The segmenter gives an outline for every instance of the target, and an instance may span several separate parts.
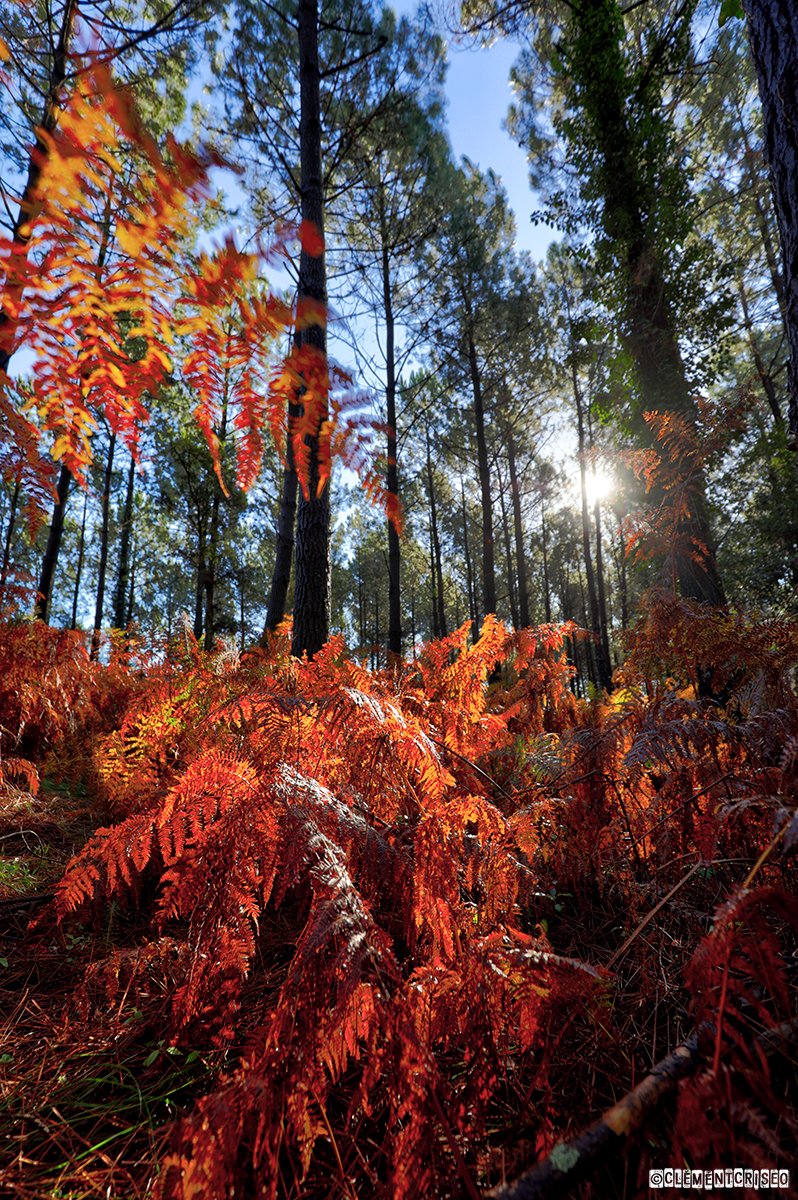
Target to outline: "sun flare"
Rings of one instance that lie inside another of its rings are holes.
[[[605,501],[615,490],[616,482],[611,472],[603,466],[599,465],[594,468],[588,470],[586,478],[586,491],[588,503],[591,507],[597,502]]]

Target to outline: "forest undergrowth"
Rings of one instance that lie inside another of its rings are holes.
[[[285,628],[265,652],[201,651],[188,633],[163,656],[127,640],[114,641],[107,664],[90,662],[82,635],[27,623],[7,624],[0,635],[0,953],[2,1190],[25,1200],[89,1197],[477,1197],[518,1175],[614,1105],[678,1044],[695,1037],[695,1065],[626,1150],[601,1167],[584,1195],[644,1196],[649,1166],[791,1166],[796,1144],[798,749],[798,625],[706,609],[653,592],[608,695],[576,699],[566,652],[576,628],[550,625],[513,634],[489,617],[474,645],[465,627],[395,669],[370,672],[335,637],[310,663],[292,658]]]

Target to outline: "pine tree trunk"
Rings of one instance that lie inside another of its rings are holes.
[[[483,615],[493,614],[496,610],[495,555],[494,546],[492,503],[485,425],[482,387],[473,334],[469,330],[468,343],[469,367],[473,394],[478,466],[482,513],[482,566],[483,588]]]
[[[515,444],[512,428],[508,423],[507,430],[507,448],[512,500],[518,595],[518,616],[521,629],[530,626],[529,596],[524,546],[520,485],[518,477]]]
[[[467,587],[468,591],[469,617],[472,623],[472,636],[476,636],[478,621],[477,609],[474,588],[473,569],[469,543],[467,513],[463,480],[461,475],[461,508],[462,518]]]
[[[588,452],[583,401],[573,350],[571,360],[572,383],[577,416],[577,425],[580,480],[582,544],[586,578],[590,625],[595,641],[590,648],[595,664],[595,681],[599,687],[609,688],[612,674],[609,654],[605,652],[606,637],[602,638],[602,625],[598,591],[591,549],[590,520],[587,492],[587,456]]]
[[[0,571],[0,603],[3,602],[11,558],[11,549],[18,508],[21,487],[19,478],[16,478],[10,502],[8,521],[5,534],[2,567]]]
[[[541,533],[543,564],[544,608],[545,620],[548,625],[552,622],[552,616],[549,574],[546,519],[545,516],[545,504],[543,498],[541,498]]]
[[[129,466],[121,529],[119,560],[113,603],[113,626],[118,629],[125,629],[126,602],[130,569],[130,551],[132,532],[135,483],[135,461],[131,455],[131,461]]]
[[[195,612],[193,628],[194,638],[199,642],[202,636],[203,630],[204,601],[207,565],[206,560],[206,537],[204,525],[200,524],[198,532],[198,547],[197,570],[195,585]]]
[[[70,46],[78,5],[76,0],[66,0],[61,16],[61,24],[50,70],[47,91],[39,124],[42,134],[52,134],[58,119],[60,95],[66,76]],[[35,195],[47,153],[47,142],[38,132],[35,150],[30,156],[27,176],[12,231],[12,239],[16,246],[23,247],[28,244],[37,210]],[[6,374],[14,348],[18,319],[15,315],[24,290],[21,275],[20,282],[15,282],[7,289],[6,298],[11,304],[0,308],[0,379]]]
[[[328,639],[330,598],[329,523],[329,484],[319,493],[318,433],[309,438],[308,494],[300,491],[296,519],[294,616],[292,653],[297,656],[307,653],[311,658]],[[300,85],[300,180],[302,221],[324,239],[324,208],[321,136],[320,71],[318,49],[319,0],[298,0],[299,81]],[[324,252],[312,256],[303,247],[301,251],[297,302],[300,313],[309,303],[326,306],[326,273]],[[324,324],[316,323],[300,329],[299,338],[303,347],[312,347],[319,355],[319,377],[326,371],[326,332]],[[326,408],[322,411],[321,420],[326,418]]]
[[[286,447],[286,463],[283,473],[282,491],[276,531],[275,560],[272,575],[264,633],[260,644],[266,645],[269,632],[273,632],[285,618],[294,548],[294,534],[297,506],[298,480],[295,468],[291,431],[301,411],[299,404],[288,402],[288,435]]]
[[[638,386],[647,411],[678,414],[692,429],[696,429],[696,405],[683,362],[674,323],[669,284],[662,272],[661,257],[651,237],[647,213],[659,202],[643,179],[639,164],[639,151],[625,105],[623,90],[627,82],[627,68],[621,43],[624,33],[623,19],[617,0],[595,0],[573,10],[577,35],[569,62],[583,90],[583,100],[603,162],[602,177],[604,233],[619,248],[625,274],[625,345],[636,367]],[[655,437],[654,441],[664,460],[684,483],[684,507],[677,520],[673,550],[674,569],[683,596],[716,606],[725,603],[710,526],[704,474],[689,452],[671,462],[668,445]]]
[[[763,113],[764,145],[781,244],[785,298],[785,320],[790,352],[789,379],[789,429],[794,442],[798,437],[798,27],[794,0],[743,0],[743,7],[747,15],[749,40],[758,78]]]
[[[624,633],[628,627],[629,620],[628,607],[628,590],[627,577],[626,548],[624,543],[622,522],[619,517],[617,529],[617,553],[614,552],[618,582],[620,605],[621,628]]]
[[[773,417],[774,423],[778,428],[783,428],[784,422],[774,382],[772,377],[764,361],[751,317],[746,288],[741,274],[738,280],[738,288],[743,316],[743,326],[746,332],[751,353],[759,379]]]
[[[204,629],[203,646],[206,651],[213,651],[215,639],[215,570],[213,538],[212,537],[210,555],[206,568],[204,592]]]
[[[48,621],[53,583],[63,532],[64,518],[72,480],[71,474],[66,466],[62,465],[59,474],[56,490],[56,497],[40,574],[37,596],[34,608],[34,618],[44,622]]]
[[[433,605],[437,596],[437,610],[435,614],[434,628],[438,630],[433,636],[446,637],[447,633],[441,553],[437,519],[437,509],[433,473],[432,468],[429,430],[427,429],[426,439],[427,459],[427,471],[430,511],[430,536],[431,540],[432,568],[434,580],[433,593]]]
[[[599,631],[602,656],[602,669],[605,673],[606,681],[605,686],[609,691],[612,680],[612,659],[610,646],[607,595],[605,580],[600,505],[597,499],[594,503],[594,516],[596,551],[595,560],[599,616],[600,627]]]
[[[366,644],[366,622],[364,586],[362,570],[362,565],[358,559],[358,626],[359,646],[362,651]]]
[[[213,496],[209,540],[209,549],[204,581],[205,603],[204,634],[204,650],[209,651],[213,650],[215,639],[215,591],[218,545],[220,498],[218,492]]]
[[[104,478],[104,488],[102,498],[102,517],[100,555],[94,623],[91,646],[91,659],[96,660],[99,653],[103,614],[108,555],[108,538],[110,507],[110,502],[116,434],[111,434]]]
[[[398,478],[396,415],[396,393],[397,389],[395,355],[395,327],[388,247],[388,233],[383,202],[381,203],[380,218],[382,249],[382,278],[384,315],[386,330],[386,414],[388,429],[387,438],[386,489],[389,495],[398,500],[399,487]],[[389,604],[388,647],[389,658],[401,659],[402,653],[401,602],[401,552],[399,534],[390,519],[388,525],[388,560]]]
[[[448,628],[446,616],[446,606],[442,562],[441,545],[437,530],[437,522],[436,520],[434,545],[436,562],[437,588],[439,611],[439,616],[438,620],[440,631],[440,636],[445,638],[448,633]]]
[[[70,628],[74,631],[77,627],[77,614],[82,574],[85,552],[85,535],[87,515],[88,490],[85,490],[78,550],[78,556],[73,594],[73,603]]]
[[[512,627],[516,630],[520,629],[515,589],[514,566],[512,555],[511,538],[503,481],[500,476],[498,481],[499,491],[500,509],[506,566],[509,605],[510,607]]]
[[[239,578],[239,651],[243,651],[245,635],[245,596],[244,585],[245,581],[243,572]]]
[[[417,634],[416,625],[416,612],[415,589],[411,590],[410,612],[411,626],[411,635],[412,655],[414,662],[416,658],[416,638]]]
[[[129,628],[132,622],[134,609],[135,597],[135,586],[137,561],[136,554],[136,545],[134,540],[132,545],[131,554],[130,581],[125,619],[124,628]]]

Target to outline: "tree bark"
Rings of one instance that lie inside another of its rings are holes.
[[[388,428],[387,438],[386,491],[398,501],[399,488],[398,475],[396,417],[396,393],[397,389],[395,351],[395,324],[391,283],[388,238],[383,194],[381,193],[380,219],[383,301],[386,332],[386,416]],[[400,659],[402,654],[401,601],[401,552],[399,536],[393,522],[388,520],[388,561],[389,607],[388,646],[389,659]]]
[[[764,361],[751,317],[746,290],[742,276],[738,280],[738,289],[743,315],[743,322],[755,367],[773,417],[774,423],[778,428],[783,428],[784,423],[774,381]]]
[[[10,502],[8,521],[5,532],[2,567],[0,571],[0,603],[3,602],[10,564],[11,556],[11,549],[18,508],[21,487],[19,478],[16,478]]]
[[[612,683],[612,661],[610,645],[607,595],[604,568],[604,562],[600,503],[596,499],[593,510],[595,529],[596,551],[596,558],[595,563],[600,627],[599,632],[603,663],[607,674],[607,682],[604,686],[609,690]]]
[[[590,517],[587,493],[587,460],[588,450],[583,399],[572,347],[571,362],[572,382],[577,418],[578,452],[579,456],[582,542],[586,578],[590,623],[595,640],[591,648],[596,672],[596,683],[607,690],[610,686],[612,673],[605,628],[603,638],[600,602],[591,548]]]
[[[282,491],[276,531],[275,560],[272,575],[264,633],[260,644],[266,646],[269,633],[274,631],[285,617],[294,548],[294,534],[297,506],[298,480],[295,467],[291,431],[301,411],[299,403],[288,402],[288,436],[286,446],[286,463],[283,473]]]
[[[294,616],[292,654],[312,656],[327,642],[329,627],[330,589],[329,533],[329,484],[319,493],[319,430],[328,413],[324,402],[317,432],[308,438],[308,492],[300,491],[296,520]],[[306,229],[313,229],[322,240],[324,235],[324,209],[321,135],[320,72],[318,46],[319,0],[298,0],[298,31],[300,99],[300,169],[301,217]],[[326,306],[326,273],[324,251],[313,256],[304,247],[301,251],[297,302],[300,315],[310,307]],[[327,371],[326,316],[319,316],[315,323],[300,327],[298,338],[302,347],[312,347],[319,357],[318,378]]]
[[[215,593],[216,571],[218,508],[216,501],[212,513],[209,546],[209,551],[204,580],[204,634],[203,643],[205,651],[210,651],[214,648],[215,636]]]
[[[621,632],[627,631],[629,623],[629,614],[626,547],[624,541],[621,517],[617,517],[617,550],[614,554],[618,579],[618,588],[620,603]]]
[[[625,25],[617,0],[594,0],[573,10],[577,36],[571,48],[570,65],[581,86],[586,117],[590,121],[602,161],[601,184],[604,204],[603,221],[605,235],[618,249],[625,276],[625,343],[635,365],[644,411],[680,415],[692,432],[696,430],[696,407],[681,354],[673,318],[670,286],[663,273],[661,258],[651,234],[651,216],[660,200],[649,191],[639,167],[640,152],[619,82],[629,74],[622,46]],[[710,528],[704,473],[689,451],[671,461],[668,445],[654,435],[655,445],[683,485],[683,509],[677,519],[673,550],[674,571],[683,595],[698,602],[720,605],[726,603]]]
[[[358,557],[358,627],[359,647],[362,651],[366,644],[366,632],[365,597],[362,564]]]
[[[430,542],[432,559],[433,585],[433,605],[434,611],[433,636],[446,638],[447,632],[441,552],[437,519],[437,508],[431,458],[429,431],[427,428],[426,439],[427,461],[427,470],[430,510]]]
[[[131,554],[130,581],[124,627],[129,628],[133,620],[133,616],[135,597],[135,586],[137,559],[136,556],[136,546],[135,541],[132,543]]]
[[[416,658],[416,612],[415,589],[411,589],[410,608],[411,634],[411,643],[413,662]]]
[[[516,560],[518,600],[518,612],[520,627],[525,628],[531,624],[529,601],[529,596],[524,543],[520,485],[518,476],[515,444],[512,426],[508,423],[506,432],[507,438],[507,450],[511,489]]]
[[[132,531],[135,482],[135,461],[132,456],[128,471],[127,485],[121,527],[119,561],[113,601],[113,626],[118,629],[125,629],[126,602],[130,569],[130,551]]]
[[[66,78],[69,50],[78,5],[76,0],[66,0],[62,14],[60,28],[49,75],[48,87],[39,124],[43,133],[52,133],[57,123],[60,93]],[[28,172],[11,235],[15,245],[22,247],[28,245],[37,211],[35,196],[47,151],[46,140],[37,133],[35,152],[29,159]],[[0,380],[7,372],[9,363],[14,351],[18,319],[15,314],[24,290],[24,275],[8,289],[7,298],[12,301],[12,305],[0,307]]]
[[[96,660],[99,653],[103,614],[108,555],[108,538],[110,507],[110,500],[116,435],[112,434],[110,438],[108,454],[104,476],[104,488],[102,498],[102,517],[100,555],[94,623],[91,646],[91,659]]]
[[[510,531],[503,479],[499,476],[498,480],[500,509],[507,575],[508,598],[510,607],[512,627],[515,631],[520,628],[518,610],[516,599],[515,578]]]
[[[798,437],[798,30],[794,0],[743,0],[752,55],[756,69],[763,113],[764,147],[780,238],[785,301],[785,321],[790,353],[788,376],[790,433],[794,443]]]
[[[64,518],[72,480],[69,470],[62,464],[59,474],[56,490],[56,497],[40,574],[37,596],[34,608],[34,618],[47,623],[49,616],[52,588],[63,532]]]
[[[239,651],[243,651],[245,634],[245,591],[244,591],[245,577],[243,571],[239,577]]]
[[[197,572],[195,588],[195,611],[193,629],[193,634],[198,643],[202,636],[203,628],[205,584],[207,568],[206,555],[206,537],[204,525],[200,525],[198,532],[198,545]]]
[[[78,550],[78,556],[73,594],[73,603],[70,628],[74,631],[77,627],[77,614],[83,565],[85,553],[85,535],[87,514],[88,490],[85,490]]]
[[[496,612],[495,557],[491,490],[485,426],[483,393],[473,333],[469,328],[468,337],[468,352],[469,368],[473,394],[478,466],[482,515],[482,555],[483,607],[482,616]]]
[[[476,636],[478,623],[476,599],[474,589],[473,569],[468,534],[468,523],[463,480],[462,475],[460,480],[461,488],[461,506],[464,544],[464,555],[466,570],[466,577],[468,593],[469,617],[472,623],[472,636]]]
[[[543,567],[544,605],[545,622],[550,625],[552,619],[548,558],[547,533],[547,529],[545,515],[545,502],[543,497],[541,497],[541,532]]]

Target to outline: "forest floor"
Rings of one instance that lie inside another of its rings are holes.
[[[284,635],[267,652],[203,654],[188,637],[164,659],[129,641],[115,641],[108,664],[90,663],[80,635],[26,624],[4,626],[0,641],[0,1194],[34,1200],[99,1197],[458,1197],[583,1194],[610,1199],[648,1195],[649,1168],[795,1168],[798,988],[796,857],[798,846],[798,629],[787,622],[700,611],[663,596],[651,596],[610,695],[577,700],[565,651],[574,628],[549,626],[513,634],[489,618],[474,646],[461,629],[397,670],[370,673],[335,639],[310,664],[291,659]],[[648,1091],[647,1108],[622,1103],[653,1067],[685,1042],[679,1075]],[[590,1139],[562,1147],[619,1101],[601,1157]],[[506,1186],[541,1162],[525,1193]]]

